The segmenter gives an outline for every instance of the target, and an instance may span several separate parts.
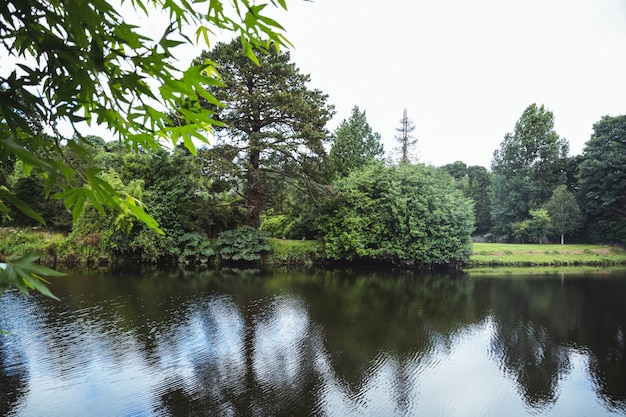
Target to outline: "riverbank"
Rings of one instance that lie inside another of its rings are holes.
[[[472,268],[489,267],[529,267],[552,266],[603,266],[626,265],[626,250],[618,246],[583,244],[568,244],[564,245],[554,244],[518,244],[496,243],[474,243],[473,250],[468,267]]]
[[[619,247],[606,245],[576,244],[559,245],[555,244],[517,244],[495,243],[474,243],[472,256],[464,269],[475,271],[480,268],[507,267],[511,268],[534,267],[626,266],[626,249]],[[83,245],[69,244],[65,235],[41,230],[6,228],[0,228],[0,262],[32,252],[40,254],[42,263],[51,266],[110,266],[112,262],[110,257],[87,243]],[[322,246],[319,242],[312,240],[269,239],[271,250],[264,263],[272,266],[283,265],[310,266],[327,262]]]

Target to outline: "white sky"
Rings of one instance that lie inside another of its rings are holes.
[[[470,165],[490,166],[492,156],[507,132],[511,132],[524,109],[532,103],[543,104],[554,113],[556,133],[570,141],[570,155],[580,154],[592,131],[592,125],[604,115],[626,114],[626,0],[385,0],[318,0],[308,2],[288,1],[289,12],[278,17],[295,47],[291,57],[301,71],[311,75],[311,85],[329,94],[329,102],[336,106],[337,114],[330,127],[332,131],[342,119],[348,118],[354,105],[365,111],[372,130],[381,133],[387,152],[395,146],[393,140],[405,107],[416,128],[420,161],[438,166],[460,160]]]
[[[329,95],[329,103],[335,105],[337,113],[327,128],[332,132],[342,120],[348,118],[354,105],[366,111],[368,121],[374,131],[380,133],[387,153],[396,145],[393,140],[405,107],[414,124],[420,161],[439,166],[459,160],[469,165],[490,166],[492,156],[507,132],[511,132],[524,109],[532,103],[543,104],[554,113],[556,133],[570,141],[570,155],[580,154],[592,131],[592,125],[604,115],[626,114],[626,0],[377,0],[288,0],[289,12],[275,13],[275,18],[286,27],[288,37],[295,47],[291,52],[292,61],[311,78],[310,87],[317,88]],[[201,48],[183,47],[179,56],[181,69],[201,53]],[[157,14],[140,25],[160,35],[165,25]],[[106,137],[106,132],[88,129],[84,132]],[[1,71],[11,70],[10,60],[4,60]]]

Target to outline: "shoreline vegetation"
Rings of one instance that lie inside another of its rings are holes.
[[[521,268],[528,272],[534,268],[545,273],[545,268],[614,267],[626,266],[626,249],[617,246],[590,244],[523,244],[501,243],[473,243],[473,252],[468,263],[462,269],[474,274],[486,274],[494,270],[501,272],[511,269]],[[65,234],[25,228],[0,228],[0,262],[19,257],[29,253],[41,254],[40,262],[46,265],[56,267],[103,267],[114,266],[115,262],[97,248],[87,243],[83,245],[69,244]],[[271,266],[311,266],[330,262],[324,254],[322,246],[316,240],[293,240],[269,238],[269,245],[271,249],[268,256],[264,257],[264,264]],[[208,266],[216,262],[207,262]]]

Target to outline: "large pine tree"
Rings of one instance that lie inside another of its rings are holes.
[[[252,62],[243,51],[238,39],[228,43],[219,43],[210,52],[203,52],[197,62],[208,60],[217,63],[224,87],[211,87],[210,91],[224,106],[204,103],[215,111],[214,118],[224,125],[215,129],[219,140],[229,144],[231,160],[243,174],[242,193],[245,197],[248,225],[258,229],[264,196],[272,191],[264,186],[279,179],[297,181],[301,184],[315,178],[326,155],[324,144],[329,135],[325,127],[327,122],[334,115],[334,107],[326,103],[327,95],[307,87],[310,77],[301,73],[290,60],[290,54],[286,52],[279,53],[272,49],[267,55],[258,54],[259,64]]]

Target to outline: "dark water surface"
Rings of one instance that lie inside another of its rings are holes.
[[[307,273],[283,271],[263,274],[207,271],[202,273],[71,276],[55,280],[51,287],[61,302],[9,292],[0,297],[0,329],[10,332],[0,336],[0,415],[17,416],[523,416],[626,416],[626,272],[611,272],[544,276],[476,278],[465,275],[416,275],[412,273],[329,271]]]

